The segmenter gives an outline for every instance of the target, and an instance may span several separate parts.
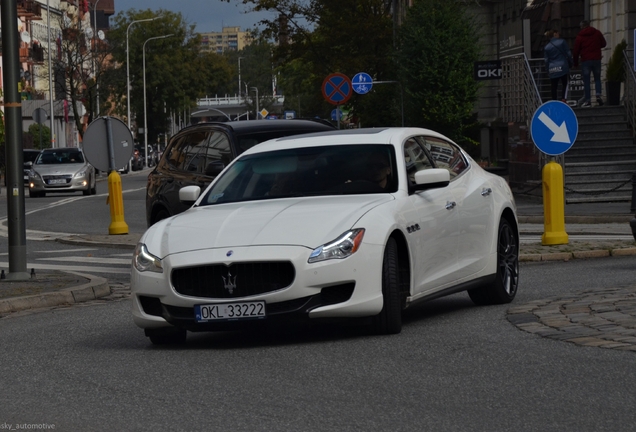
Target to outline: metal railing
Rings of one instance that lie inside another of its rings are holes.
[[[527,59],[526,55],[522,53],[501,58],[502,64],[501,92],[502,96],[502,119],[507,122],[525,123],[530,134],[531,119],[538,108],[542,105],[543,101],[537,80],[542,82],[546,80],[547,76],[543,59]],[[564,154],[554,157],[541,152],[538,159],[539,170],[549,161],[554,160],[562,166],[565,173]],[[545,92],[547,88],[541,88]]]
[[[530,67],[528,60],[524,54],[501,57],[502,65],[501,96],[502,96],[502,117],[504,121],[512,122],[525,123],[529,129],[531,119],[533,114],[542,103],[542,99]]]
[[[626,49],[623,53],[624,58],[623,65],[625,73],[624,89],[623,102],[626,109],[626,112],[629,125],[632,130],[632,136],[636,138],[636,74],[633,69],[631,60]]]

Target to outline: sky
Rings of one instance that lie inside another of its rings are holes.
[[[262,19],[271,19],[274,15],[262,12],[258,13],[252,12],[246,13],[247,7],[238,0],[232,0],[228,3],[220,0],[114,0],[115,15],[130,9],[144,10],[148,9],[155,10],[162,9],[180,13],[188,23],[196,25],[195,31],[199,33],[212,32],[220,32],[223,27],[229,27],[240,26],[242,31],[250,29]]]

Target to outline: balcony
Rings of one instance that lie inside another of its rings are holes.
[[[17,15],[28,20],[42,20],[41,11],[41,4],[33,0],[17,0]]]

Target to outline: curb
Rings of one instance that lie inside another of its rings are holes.
[[[600,215],[596,216],[586,215],[581,215],[565,216],[564,222],[567,224],[588,224],[611,223],[624,223],[629,224],[630,221],[636,217],[632,214],[615,215],[610,214],[608,215]],[[526,215],[524,216],[517,216],[518,222],[520,224],[544,224],[545,219],[543,215]]]
[[[606,257],[613,256],[636,256],[636,248],[632,247],[633,248],[611,249],[585,250],[570,252],[562,252],[538,254],[519,254],[519,262],[556,261],[567,261],[574,258],[578,259]]]
[[[0,300],[0,315],[2,315],[32,309],[51,307],[69,304],[69,305],[93,300],[110,295],[111,291],[107,279],[83,273],[69,271],[68,273],[80,276],[90,280],[88,283],[73,287],[62,289],[56,292],[49,292],[36,295],[8,298]]]

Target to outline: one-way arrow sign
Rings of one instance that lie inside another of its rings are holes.
[[[565,103],[558,101],[549,101],[540,106],[534,114],[531,123],[531,130],[532,140],[539,149],[546,154],[554,156],[562,154],[569,150],[574,143],[578,134],[578,122],[574,111]]]

